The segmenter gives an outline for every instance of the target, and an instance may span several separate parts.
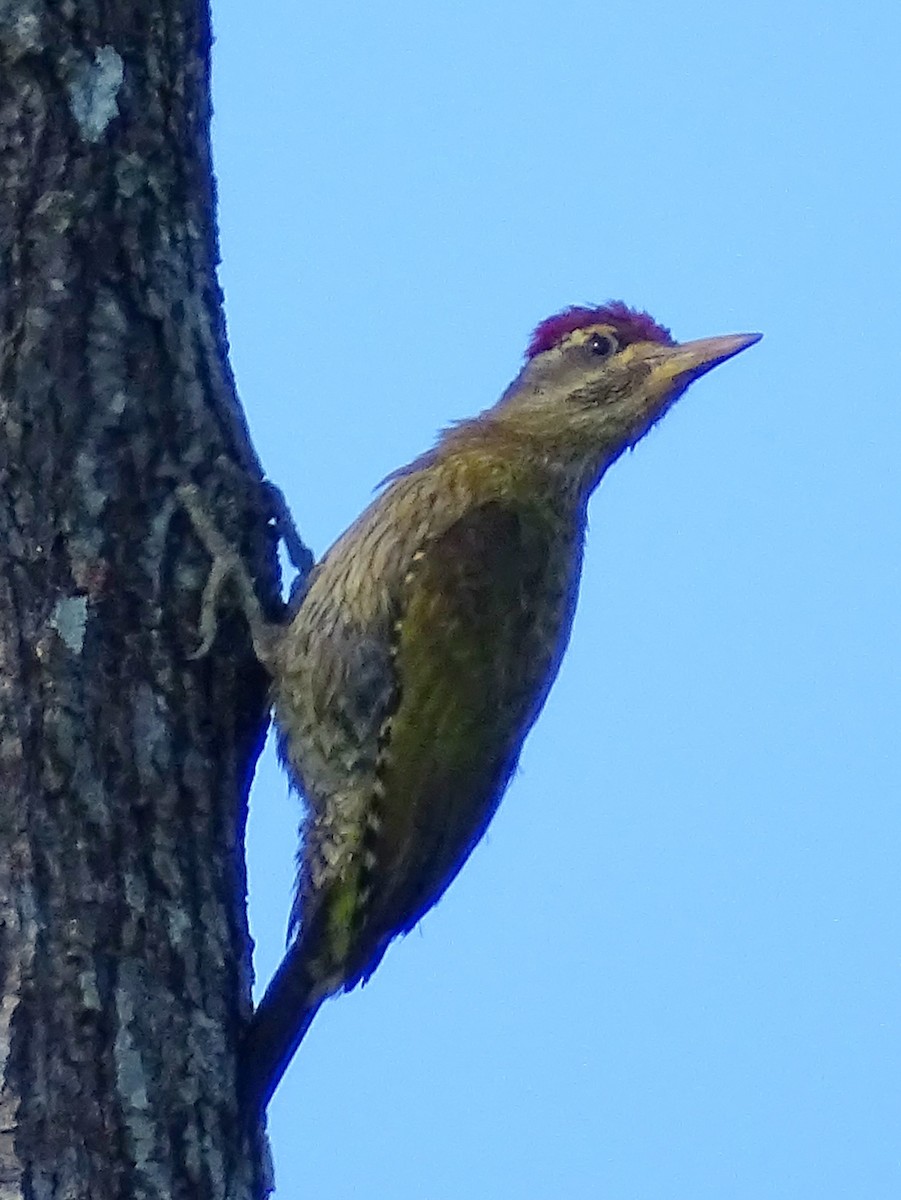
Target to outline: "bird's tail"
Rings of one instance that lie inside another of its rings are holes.
[[[242,1105],[251,1120],[255,1120],[265,1109],[325,997],[315,994],[298,945],[296,941],[290,948],[268,987],[249,1024],[241,1052],[241,1075]]]

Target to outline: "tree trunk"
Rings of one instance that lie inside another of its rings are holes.
[[[236,1093],[236,1051],[250,1008],[251,957],[246,918],[243,842],[247,789],[266,726],[266,683],[237,612],[225,611],[211,655],[194,661],[200,595],[210,562],[173,494],[180,481],[198,482],[228,537],[240,546],[272,614],[278,606],[275,542],[259,468],[234,394],[215,270],[217,255],[209,141],[209,18],[205,0],[88,0],[78,5],[47,0],[0,0],[0,968],[3,1000],[0,1009],[0,1199],[257,1198],[268,1190],[264,1142],[257,1127],[244,1131]]]

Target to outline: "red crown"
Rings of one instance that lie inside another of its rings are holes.
[[[641,341],[651,341],[666,345],[676,344],[668,328],[657,323],[648,313],[630,308],[621,301],[611,301],[599,307],[571,306],[541,322],[533,333],[526,352],[528,359],[551,348],[567,335],[578,329],[599,324],[611,326],[616,332],[621,346]]]

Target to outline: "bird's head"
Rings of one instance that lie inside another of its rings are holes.
[[[618,301],[598,307],[571,307],[542,322],[532,335],[523,369],[494,408],[481,417],[502,436],[507,435],[577,477],[583,486],[593,487],[605,470],[624,450],[632,446],[657,422],[695,379],[761,339],[761,334],[723,335],[680,344],[646,313],[635,311]]]

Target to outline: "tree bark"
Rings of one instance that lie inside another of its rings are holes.
[[[218,522],[248,562],[270,615],[278,612],[278,567],[266,493],[230,377],[219,288],[209,137],[209,19],[206,0],[0,0],[0,976],[0,1199],[257,1198],[269,1189],[264,1138],[241,1119],[236,1091],[237,1045],[250,1011],[251,956],[246,917],[243,842],[247,790],[267,720],[266,682],[237,611],[225,611],[211,655],[193,661],[200,597],[210,562],[173,493],[181,481],[199,483]]]

